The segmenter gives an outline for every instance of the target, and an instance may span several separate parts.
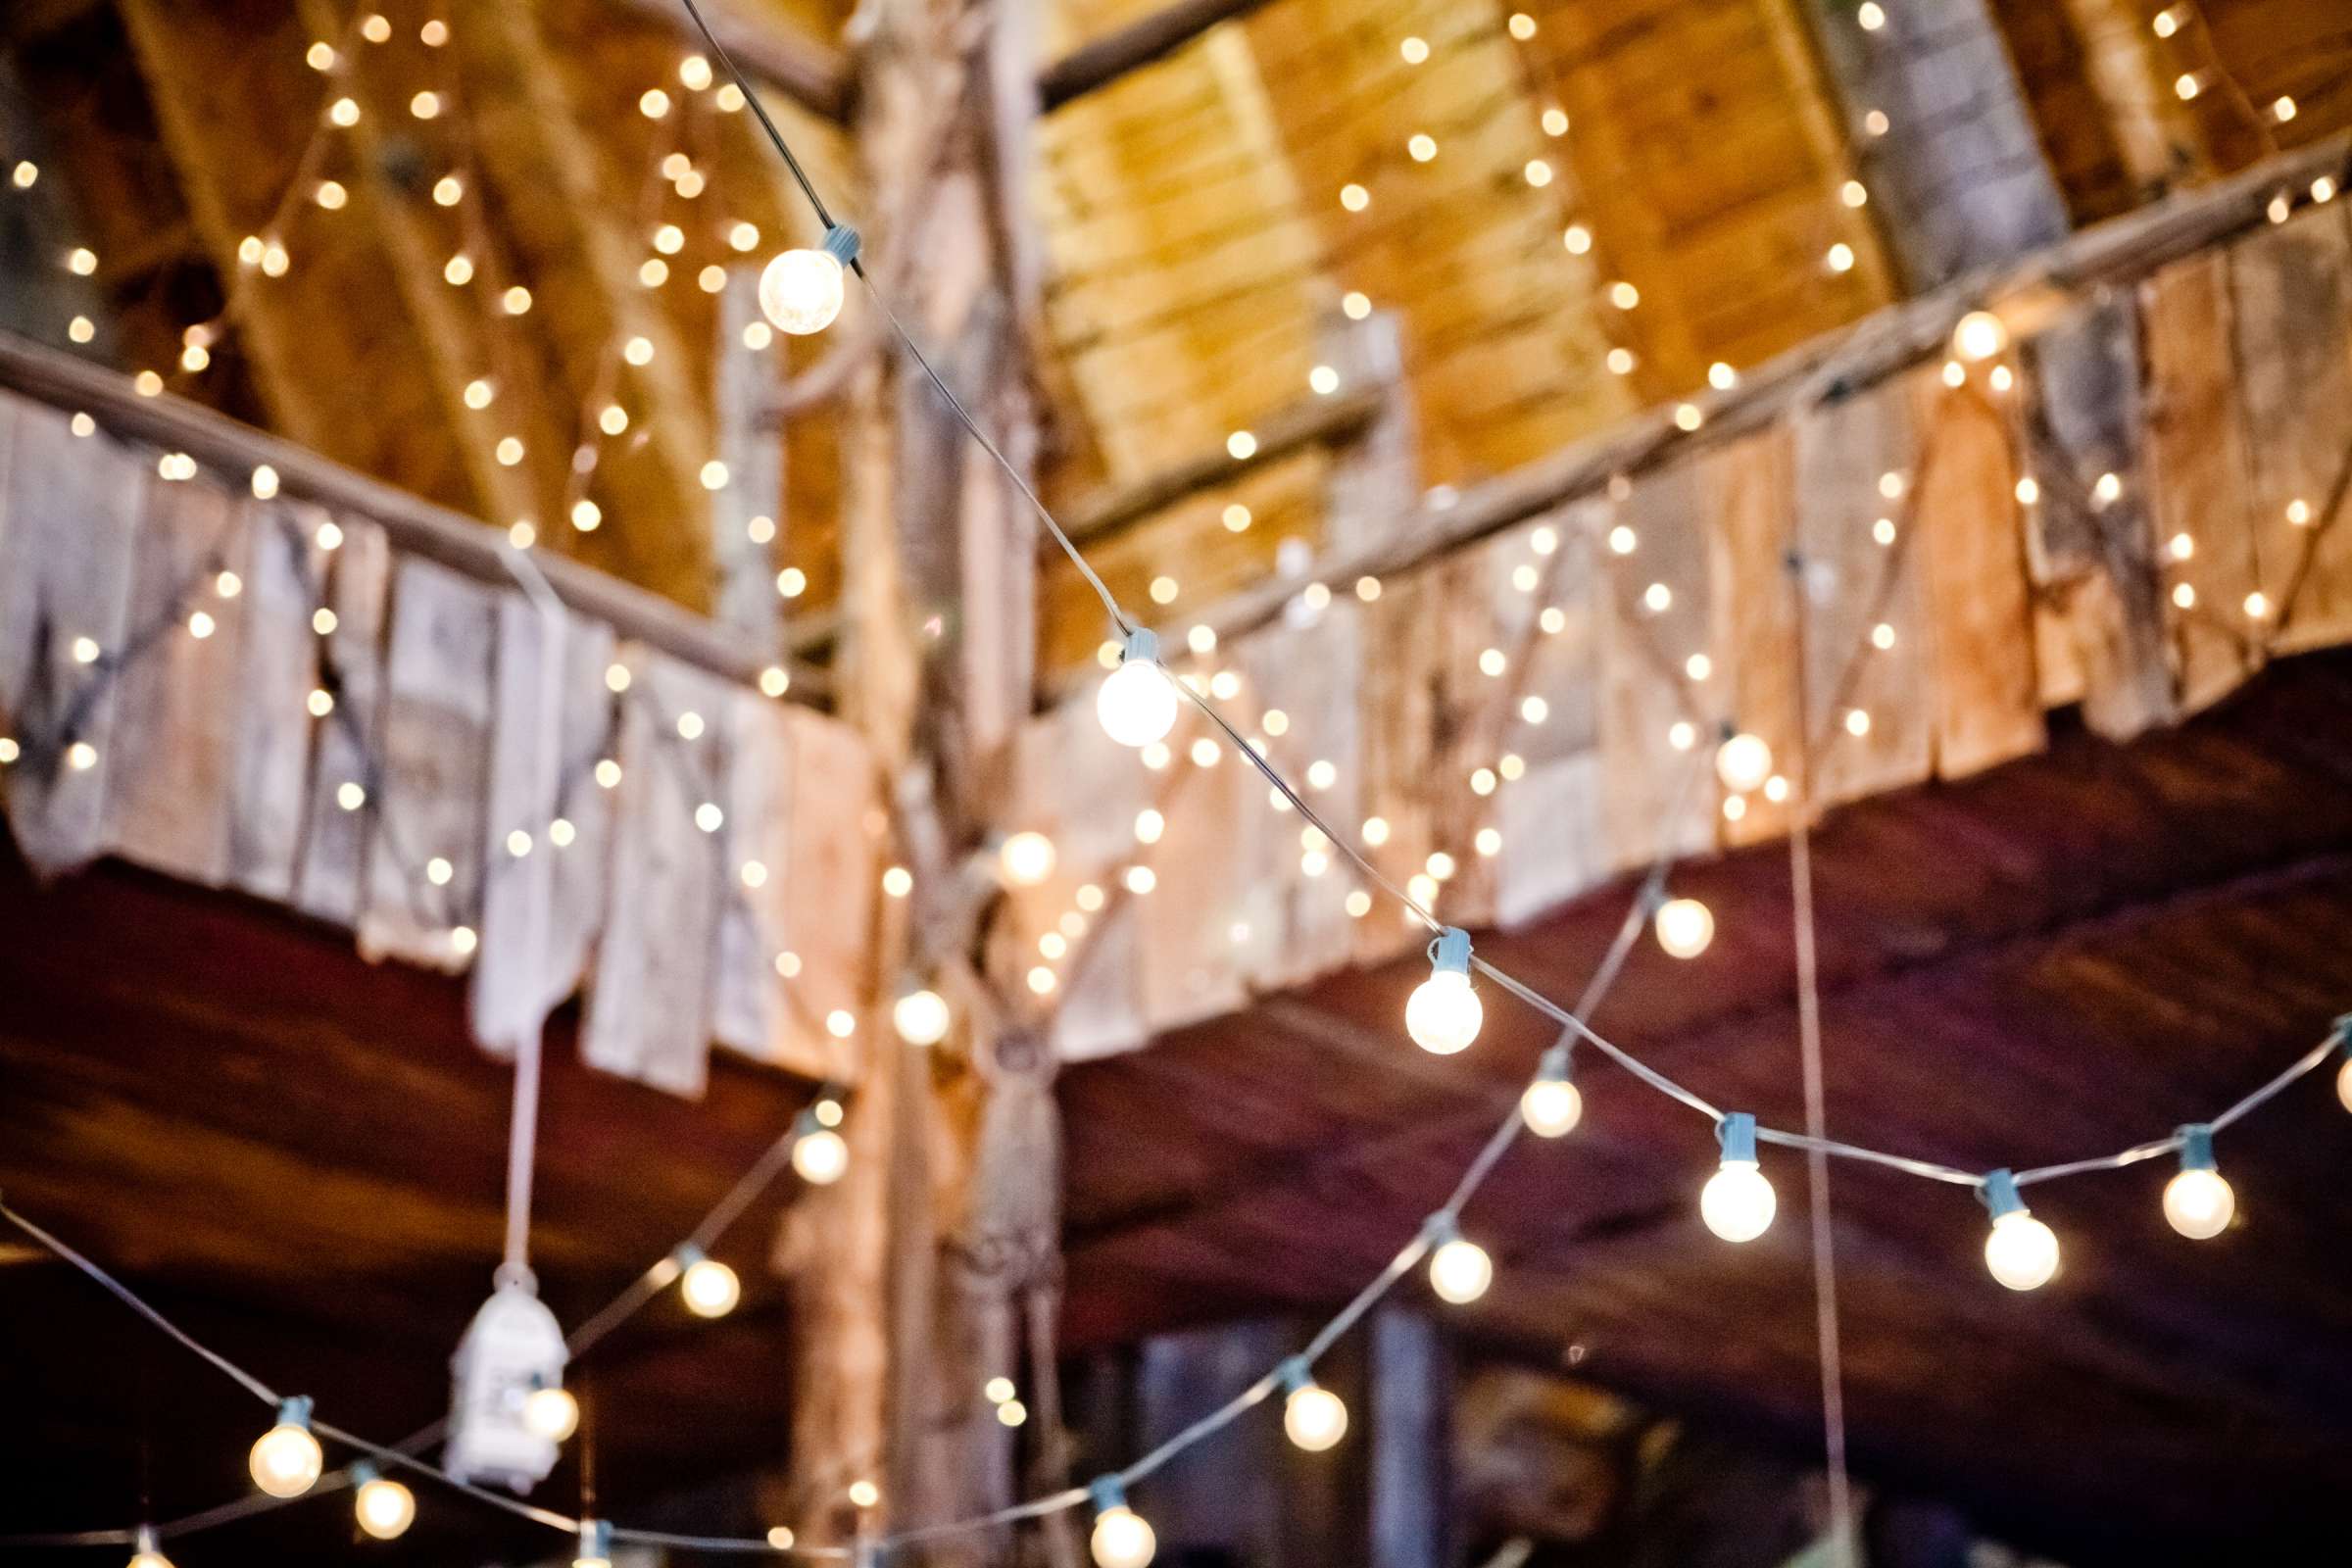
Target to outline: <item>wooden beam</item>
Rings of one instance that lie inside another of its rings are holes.
[[[171,395],[148,398],[137,395],[123,376],[13,334],[0,333],[0,386],[59,408],[88,412],[101,425],[126,436],[186,453],[207,469],[239,476],[266,463],[278,473],[281,494],[363,514],[380,524],[396,552],[429,559],[485,582],[513,583],[502,537],[479,522],[328,460],[310,450]],[[647,591],[543,551],[533,558],[561,599],[583,614],[609,623],[623,637],[641,641],[742,684],[756,683],[766,662],[734,636]],[[822,672],[794,668],[794,692],[825,690]]]
[[[1944,350],[1961,316],[1988,305],[2013,305],[2025,316],[2045,315],[2052,291],[2132,283],[2171,262],[2268,221],[2268,208],[2278,194],[2307,191],[2314,178],[2352,178],[2352,131],[2274,159],[2227,179],[2182,192],[2031,255],[1992,279],[1973,277],[1883,311],[1779,357],[1746,375],[1734,390],[1699,398],[1706,421],[1695,434],[1680,431],[1668,411],[1659,409],[1463,493],[1450,505],[1426,504],[1382,547],[1317,564],[1318,578],[1331,582],[1393,573],[1602,489],[1612,477],[1758,430],[1807,402],[1876,383]],[[1297,592],[1296,582],[1264,583],[1186,619],[1208,625],[1223,639],[1270,621]]]
[[[1247,17],[1266,4],[1266,0],[1180,0],[1080,46],[1040,73],[1038,86],[1041,109],[1048,113],[1108,84],[1131,72],[1167,56],[1219,24]]]
[[[838,123],[847,123],[853,109],[857,79],[850,62],[841,51],[776,21],[750,19],[727,0],[697,0],[720,46],[749,74],[780,88],[811,113]],[[700,49],[702,38],[679,0],[616,0],[617,8],[673,28],[685,42]]]

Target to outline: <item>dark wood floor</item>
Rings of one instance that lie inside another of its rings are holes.
[[[1816,839],[1830,1127],[1839,1137],[1975,1167],[2108,1152],[2219,1109],[2311,1046],[2352,998],[2352,661],[2328,655],[2277,667],[2225,710],[2124,749],[2062,734],[2046,758],[1840,812]],[[2220,1141],[2244,1223],[2208,1245],[2178,1239],[2159,1217],[2160,1164],[2034,1190],[2033,1202],[2064,1239],[2063,1275],[2032,1298],[1994,1286],[1981,1262],[1984,1217],[1968,1192],[1840,1163],[1833,1175],[1847,1391],[1858,1467],[1867,1477],[1956,1497],[1991,1525],[2083,1563],[2245,1561],[2254,1544],[2333,1516],[2352,1478],[2352,1237],[2340,1200],[2352,1141],[2328,1069]],[[1380,1266],[1446,1194],[1550,1037],[1537,1018],[1491,996],[1486,1035],[1463,1056],[1443,1061],[1412,1050],[1398,1025],[1415,965],[1350,976],[1068,1075],[1070,1339],[1083,1345],[1231,1313],[1334,1304]],[[1783,1212],[1766,1240],[1735,1250],[1702,1230],[1694,1200],[1715,1156],[1707,1123],[1584,1053],[1585,1127],[1563,1144],[1516,1149],[1466,1216],[1499,1263],[1495,1290],[1458,1322],[1491,1351],[1556,1365],[1573,1348],[1580,1373],[1665,1407],[1794,1446],[1817,1446],[1819,1396],[1802,1158],[1766,1154]],[[1718,1103],[1799,1125],[1788,856],[1772,847],[1678,874],[1718,915],[1714,948],[1686,965],[1643,944],[1596,1024]],[[1575,996],[1624,910],[1618,889],[1481,948],[1558,999]]]

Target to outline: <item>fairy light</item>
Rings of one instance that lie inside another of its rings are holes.
[[[1519,1111],[1528,1129],[1537,1136],[1548,1139],[1559,1138],[1574,1130],[1583,1116],[1582,1095],[1571,1080],[1570,1048],[1563,1044],[1548,1049],[1542,1060],[1537,1074],[1523,1093]]]
[[[318,1479],[323,1465],[319,1443],[310,1430],[311,1399],[297,1396],[280,1401],[276,1424],[254,1444],[249,1453],[249,1469],[256,1486],[273,1497],[288,1498],[304,1494]]]
[[[2003,1169],[1990,1172],[1980,1183],[1979,1195],[1992,1218],[1984,1250],[1987,1268],[1997,1282],[2012,1291],[2033,1291],[2047,1283],[2059,1269],[2058,1239],[2046,1224],[2033,1216],[2021,1199],[2013,1172]]]
[[[356,1523],[369,1538],[388,1541],[402,1536],[414,1522],[416,1508],[414,1493],[401,1482],[382,1476],[371,1462],[362,1460],[350,1467],[349,1476],[354,1485],[354,1511]]]
[[[1471,983],[1469,969],[1471,947],[1467,931],[1447,926],[1430,943],[1431,975],[1410,994],[1405,1011],[1406,1030],[1417,1045],[1434,1054],[1451,1054],[1466,1049],[1477,1037],[1483,1020],[1483,1006]]]
[[[1701,956],[1711,943],[1715,928],[1714,918],[1706,906],[1695,898],[1680,897],[1662,902],[1653,915],[1653,928],[1661,949],[1674,957],[1688,959]]]
[[[1090,1552],[1098,1568],[1147,1568],[1154,1556],[1157,1542],[1151,1525],[1128,1506],[1123,1487],[1116,1477],[1104,1476],[1092,1483],[1088,1492],[1096,1513],[1090,1537]]]
[[[845,266],[858,254],[858,235],[853,230],[837,225],[829,228],[819,249],[794,249],[780,253],[765,266],[758,282],[758,298],[762,313],[777,328],[793,335],[808,335],[822,330],[836,318],[845,301]]]
[[[1463,1237],[1451,1212],[1440,1211],[1425,1224],[1423,1238],[1429,1249],[1429,1279],[1433,1292],[1449,1304],[1464,1305],[1479,1299],[1491,1286],[1494,1272],[1492,1259],[1484,1249]]]
[[[709,1256],[700,1247],[690,1243],[680,1246],[672,1255],[672,1262],[679,1271],[678,1282],[681,1301],[696,1315],[708,1319],[722,1317],[732,1311],[742,1298],[740,1278],[730,1266]]]
[[[1701,1192],[1700,1206],[1702,1221],[1718,1238],[1735,1243],[1746,1243],[1762,1235],[1774,1218],[1777,1201],[1772,1186],[1761,1173],[1756,1156],[1755,1118],[1749,1113],[1736,1112],[1725,1115],[1716,1128],[1723,1158]]]
[[[1282,1363],[1277,1379],[1285,1392],[1284,1428],[1293,1445],[1307,1452],[1323,1452],[1336,1446],[1345,1436],[1348,1423],[1348,1407],[1340,1397],[1315,1382],[1304,1359],[1296,1356]]]
[[[2235,1213],[2235,1198],[2230,1183],[2218,1172],[2213,1148],[2213,1128],[2208,1124],[2193,1124],[2180,1128],[2177,1135],[2180,1143],[2180,1171],[2168,1182],[2162,1197],[2162,1207],[2166,1220],[2178,1234],[2192,1240],[2208,1240],[2228,1229]]]

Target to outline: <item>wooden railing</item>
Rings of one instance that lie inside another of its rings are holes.
[[[784,696],[783,672],[673,605],[539,551],[523,557],[498,533],[175,398],[139,396],[124,379],[25,342],[0,338],[0,784],[17,846],[44,877],[113,855],[199,884],[231,888],[350,929],[364,953],[470,974],[473,1027],[486,1049],[506,1051],[585,981],[581,1050],[593,1064],[686,1094],[700,1091],[710,1041],[817,1078],[855,1075],[854,1038],[872,997],[870,910],[885,834],[871,760],[855,731]]]
[[[1177,660],[1328,816],[1361,838],[1380,872],[1462,925],[1518,924],[1668,850],[1700,855],[1785,832],[1792,766],[1822,807],[1991,766],[2041,748],[2048,709],[2078,704],[2092,728],[2121,739],[2216,702],[2276,655],[2352,640],[2352,203],[2339,199],[2352,142],[2342,137],[2074,237],[2012,268],[1880,313],[1683,409],[1664,409],[1456,498],[1424,503],[1319,560],[1309,577],[1265,585],[1165,629],[1206,628],[1210,653]],[[1101,735],[1088,687],[1035,718],[1018,747],[1015,828],[1047,832],[1060,851],[1054,877],[1009,904],[992,949],[1004,984],[1046,992],[1063,1054],[1098,1055],[1342,966],[1396,957],[1424,935],[1271,800],[1265,783],[1192,723],[1144,762]],[[1705,758],[1727,720],[1768,740],[1784,771],[1749,793],[1721,789]],[[2008,341],[1979,362],[1951,359],[1954,325],[1981,308],[1998,312]],[[1689,811],[1663,824],[1658,814],[1695,773]]]

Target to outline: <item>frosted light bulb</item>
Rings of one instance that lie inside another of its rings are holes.
[[[1521,1114],[1530,1131],[1543,1138],[1560,1138],[1575,1128],[1584,1112],[1581,1094],[1568,1077],[1568,1048],[1556,1046],[1546,1053],[1538,1075],[1522,1095]]]
[[[2058,1240],[2047,1225],[2032,1216],[2019,1196],[2012,1173],[2000,1170],[1988,1174],[1979,1192],[1992,1215],[1992,1224],[1984,1246],[1985,1264],[1995,1280],[2008,1289],[2022,1292],[2038,1288],[2054,1276],[2060,1263]]]
[[[1302,1360],[1286,1361],[1281,1371],[1282,1386],[1287,1390],[1284,1420],[1286,1434],[1298,1448],[1310,1452],[1322,1452],[1340,1443],[1348,1428],[1348,1410],[1342,1398],[1315,1383]]]
[[[837,1132],[820,1124],[811,1113],[804,1112],[800,1132],[792,1152],[792,1163],[797,1173],[811,1185],[826,1186],[838,1181],[845,1172],[849,1161],[849,1152],[846,1143]]]
[[[1099,1568],[1143,1568],[1152,1560],[1156,1547],[1155,1536],[1149,1523],[1127,1507],[1122,1488],[1114,1477],[1102,1477],[1090,1487],[1098,1512],[1090,1540],[1090,1551]]]
[[[1770,746],[1760,736],[1740,731],[1724,740],[1717,752],[1715,761],[1717,773],[1724,786],[1735,793],[1743,794],[1760,787],[1771,773],[1773,757]]]
[[[1137,749],[1164,739],[1173,728],[1178,710],[1178,695],[1172,679],[1157,662],[1157,636],[1140,628],[1127,634],[1120,664],[1103,682],[1097,695],[1097,713],[1106,733],[1120,744]]]
[[[533,1434],[552,1442],[561,1443],[568,1439],[577,1429],[580,1413],[576,1398],[559,1385],[536,1388],[529,1393],[523,1403],[523,1423]]]
[[[2167,1222],[2181,1236],[2194,1240],[2212,1239],[2228,1228],[2234,1214],[2234,1194],[2229,1182],[2219,1174],[2213,1155],[2211,1126],[2196,1124],[2180,1129],[2182,1144],[2180,1171],[2167,1183],[2161,1202]]]
[[[1962,359],[1974,363],[1980,363],[2000,353],[2008,345],[2009,333],[2004,321],[1990,312],[1977,311],[1964,316],[1955,327],[1952,340],[1954,352]]]
[[[1701,1217],[1708,1229],[1721,1239],[1741,1244],[1759,1237],[1770,1226],[1777,1209],[1777,1198],[1770,1182],[1762,1175],[1756,1158],[1754,1117],[1748,1113],[1732,1113],[1717,1127],[1723,1155],[1718,1171],[1707,1181],[1700,1197]]]
[[[169,1558],[161,1551],[158,1537],[151,1526],[141,1525],[137,1530],[135,1551],[126,1568],[174,1568]]]
[[[927,989],[917,989],[899,998],[894,1007],[894,1024],[901,1038],[909,1045],[924,1047],[936,1045],[947,1035],[951,1021],[948,1004],[937,994]]]
[[[782,252],[769,262],[760,276],[758,295],[761,311],[778,329],[797,336],[819,332],[837,318],[846,295],[845,266],[857,256],[858,238],[854,231],[836,225],[828,230],[820,250],[797,249]]]
[[[360,1528],[371,1538],[388,1541],[399,1537],[409,1529],[415,1518],[416,1504],[413,1493],[403,1483],[380,1476],[371,1464],[362,1463],[353,1467],[353,1479],[358,1483],[354,1497],[355,1516]]]
[[[2352,1111],[2352,1048],[2348,1048],[2346,1059],[2339,1069],[2336,1082],[2336,1089],[2339,1102],[2347,1111]]]
[[[249,1469],[258,1488],[274,1497],[291,1497],[303,1494],[317,1482],[322,1470],[322,1454],[318,1443],[309,1430],[310,1399],[299,1397],[280,1402],[277,1424],[256,1441],[249,1454]]]
[[[1493,1262],[1484,1249],[1462,1237],[1452,1216],[1443,1212],[1430,1218],[1423,1234],[1431,1249],[1429,1275],[1432,1289],[1442,1299],[1453,1304],[1466,1304],[1483,1297],[1493,1281]]]
[[[1711,943],[1715,927],[1713,916],[1707,906],[1695,899],[1677,897],[1658,906],[1653,921],[1655,933],[1661,948],[1672,956],[1684,959],[1693,958],[1703,953]]]
[[[740,1281],[732,1267],[702,1254],[699,1249],[683,1248],[681,1251],[684,1269],[680,1279],[680,1295],[688,1308],[698,1316],[712,1318],[724,1316],[738,1304],[741,1295]]]
[[[1483,1021],[1483,1005],[1473,989],[1468,972],[1470,945],[1466,931],[1447,926],[1431,943],[1432,973],[1409,996],[1404,1018],[1409,1036],[1423,1049],[1437,1054],[1456,1054],[1474,1042]]]
[[[1057,858],[1054,843],[1044,834],[1033,830],[1014,833],[1005,840],[1000,851],[1000,866],[1005,880],[1016,887],[1037,886],[1053,874]]]

